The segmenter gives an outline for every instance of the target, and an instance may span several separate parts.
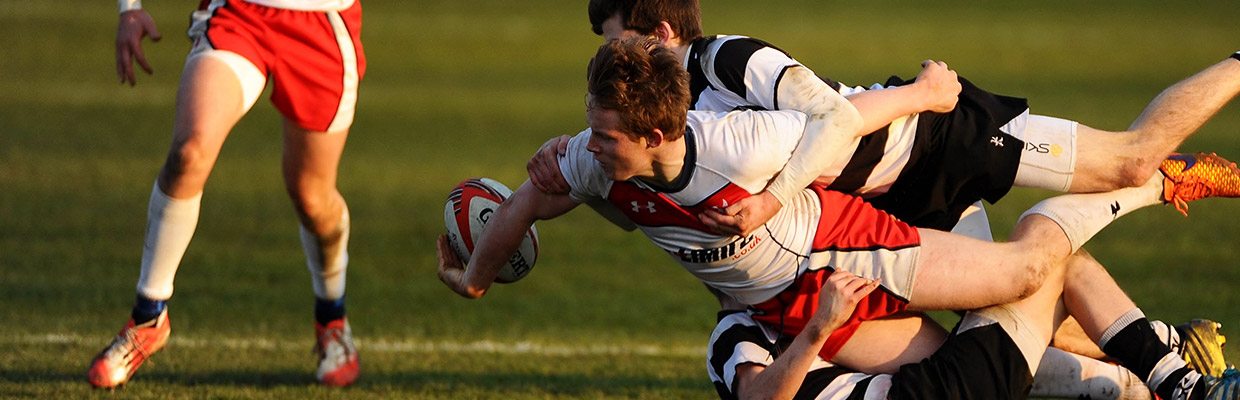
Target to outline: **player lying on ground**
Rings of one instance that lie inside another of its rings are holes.
[[[273,85],[272,101],[283,116],[283,177],[300,223],[300,235],[314,294],[314,326],[317,361],[316,379],[324,385],[343,386],[355,381],[360,367],[345,310],[345,280],[350,222],[347,204],[337,189],[338,166],[353,118],[358,84],[366,68],[360,39],[361,3],[354,0],[202,0],[198,11],[192,13],[188,35],[194,44],[186,60],[178,89],[171,147],[150,196],[136,301],[128,321],[110,344],[93,359],[87,377],[93,386],[109,388],[125,383],[150,355],[162,349],[171,332],[166,303],[172,295],[174,277],[196,228],[204,186],[231,129],[255,103],[269,81]],[[135,84],[134,60],[150,74],[141,44],[143,37],[160,38],[153,21],[136,0],[122,0],[117,32],[116,67],[122,83]]]
[[[660,46],[631,42],[608,42],[590,63],[586,118],[592,128],[575,136],[559,166],[571,189],[567,195],[542,192],[526,181],[492,217],[465,269],[447,247],[447,237],[440,237],[440,279],[456,293],[473,299],[484,295],[500,268],[535,221],[555,218],[590,200],[603,200],[616,207],[654,242],[704,283],[759,311],[758,319],[777,324],[785,335],[796,335],[816,308],[821,283],[832,269],[843,269],[870,279],[880,279],[882,289],[863,299],[861,309],[831,336],[819,352],[824,358],[870,372],[880,366],[866,355],[874,349],[902,349],[918,339],[919,326],[884,326],[881,330],[853,336],[868,321],[905,310],[970,309],[1016,301],[1039,290],[1044,279],[1087,240],[1114,219],[1138,208],[1160,203],[1165,181],[1152,178],[1139,187],[1102,193],[1067,195],[1045,200],[1026,213],[1007,242],[995,243],[908,225],[876,209],[858,197],[816,187],[801,190],[762,228],[747,236],[722,234],[703,225],[696,215],[709,208],[721,208],[761,191],[787,163],[807,120],[830,119],[830,126],[843,131],[857,129],[861,119],[846,101],[837,103],[833,114],[806,115],[798,112],[687,112],[689,97],[684,71],[673,54]],[[1160,374],[1141,377],[1167,399],[1182,379],[1196,385],[1202,375],[1188,369],[1143,321],[1142,341],[1159,356],[1151,361],[1148,354],[1134,354],[1124,350],[1113,355],[1135,372],[1154,362]],[[1130,326],[1117,315],[1102,325]]]
[[[790,399],[795,398],[844,399],[876,398],[893,399],[1023,399],[1029,395],[1034,379],[1032,372],[1037,370],[1050,338],[1070,309],[1077,308],[1073,314],[1095,316],[1129,309],[1122,319],[1134,322],[1123,329],[1108,328],[1097,336],[1104,348],[1140,347],[1141,313],[1103,269],[1090,265],[1066,264],[1066,271],[1058,270],[1049,274],[1040,290],[1022,301],[966,312],[951,336],[932,356],[917,363],[906,365],[893,374],[867,374],[841,367],[819,357],[817,350],[856,308],[857,303],[879,287],[879,283],[840,270],[828,276],[823,285],[817,309],[803,331],[794,338],[783,337],[777,327],[757,320],[743,311],[723,314],[708,344],[708,374],[722,399]],[[1207,385],[1166,398],[1240,399],[1240,375],[1231,368],[1223,379],[1206,378]],[[1071,285],[1088,285],[1089,296],[1073,297]],[[1102,398],[1115,393],[1096,393],[1080,398]],[[1082,319],[1088,325],[1094,321]]]
[[[703,37],[697,0],[591,0],[588,13],[594,31],[608,39],[650,35],[673,49],[689,70],[693,109],[727,111],[739,107],[809,111],[832,103],[822,98],[843,94],[863,115],[865,136],[825,137],[822,124],[808,124],[806,136],[818,139],[804,142],[796,153],[817,155],[816,161],[831,163],[818,183],[872,200],[874,205],[916,226],[945,229],[992,241],[980,200],[997,201],[1012,185],[1075,192],[1103,191],[1138,184],[1153,176],[1158,166],[1178,191],[1165,196],[1183,210],[1186,201],[1205,195],[1240,195],[1240,173],[1230,163],[1212,155],[1165,156],[1240,91],[1240,63],[1230,58],[1166,89],[1146,109],[1126,132],[1106,132],[1063,119],[1030,114],[1025,100],[984,92],[946,68],[946,64],[929,62],[914,82],[895,81],[881,90],[867,90],[817,78],[814,73],[781,50],[761,41],[740,36]],[[795,157],[788,168],[761,194],[730,205],[721,213],[710,209],[702,215],[705,225],[726,232],[745,234],[762,225],[781,205],[779,192],[809,179]],[[566,136],[548,143],[528,164],[532,180],[540,189],[561,193],[567,190],[556,165],[556,148],[562,153],[568,141]],[[1222,371],[1221,352],[1213,351],[1210,359],[1196,359],[1200,368],[1217,373]],[[591,204],[615,222],[632,225],[606,206]],[[1077,347],[1073,349],[1100,357],[1100,350]],[[1080,341],[1070,336],[1057,338],[1058,345]],[[1097,263],[1083,254],[1069,262]],[[1206,335],[1213,335],[1213,324],[1199,324]],[[967,219],[959,219],[964,210],[972,210]]]

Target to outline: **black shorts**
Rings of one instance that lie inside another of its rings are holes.
[[[1013,184],[1024,146],[1023,141],[1000,131],[1001,127],[1029,109],[1025,99],[992,94],[976,87],[964,78],[959,78],[962,88],[957,108],[946,114],[922,112],[917,122],[916,135],[909,161],[888,191],[869,200],[873,205],[914,226],[948,231],[956,224],[964,210],[981,199],[994,204],[1007,193]],[[892,76],[886,86],[898,86],[911,83]]]
[[[954,334],[930,357],[918,363],[901,366],[899,370],[892,378],[888,398],[893,400],[932,399],[1023,399],[1027,397],[1032,386],[1033,378],[1024,356],[1015,343],[998,323],[971,329],[962,333]]]

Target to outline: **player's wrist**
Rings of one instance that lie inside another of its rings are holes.
[[[141,10],[142,8],[141,0],[118,0],[118,5],[119,13],[124,13],[128,11],[137,10]]]

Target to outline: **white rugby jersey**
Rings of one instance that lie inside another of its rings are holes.
[[[694,110],[725,111],[737,109],[755,109],[780,110],[776,87],[787,68],[804,66],[781,50],[765,42],[744,36],[721,35],[697,39],[690,44],[684,64],[690,75],[690,87],[693,98],[692,105]],[[866,198],[871,198],[887,192],[908,162],[914,144],[918,114],[911,114],[894,121],[887,127],[853,142],[853,158],[834,160],[818,182],[829,185],[831,189],[854,193]],[[849,87],[824,78],[824,81],[845,96],[867,90],[861,87]],[[883,85],[875,84],[870,90],[883,89]]]
[[[803,190],[795,196],[761,229],[747,237],[720,235],[702,224],[697,216],[706,209],[721,209],[743,198],[760,192],[783,167],[799,139],[805,123],[805,115],[798,112],[693,112],[689,113],[684,141],[687,148],[685,168],[671,188],[657,188],[636,179],[619,182],[608,179],[601,167],[586,148],[591,132],[587,129],[570,140],[566,156],[560,160],[560,170],[571,187],[570,196],[577,202],[584,203],[603,198],[635,223],[650,240],[673,257],[687,270],[705,283],[747,304],[756,304],[772,297],[790,284],[806,267],[822,205],[812,191]]]
[[[765,366],[772,365],[777,346],[778,332],[756,321],[748,313],[733,313],[723,317],[711,335],[708,347],[707,362],[708,373],[721,399],[737,399],[735,376],[737,365],[749,363]],[[891,376],[865,374],[837,366],[816,355],[800,388],[802,394],[814,399],[832,400],[884,398],[891,384]]]

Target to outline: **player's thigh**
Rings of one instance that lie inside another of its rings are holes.
[[[921,251],[914,273],[914,283],[909,302],[910,309],[925,310],[964,310],[1011,302],[1029,294],[1039,286],[1043,273],[1042,266],[1025,246],[1012,242],[995,243],[930,229],[918,229],[921,236]]]
[[[1076,184],[1077,163],[1082,158],[1078,156],[1079,148],[1078,135],[1081,128],[1089,129],[1074,121],[1038,115],[1030,115],[1027,111],[1001,128],[1025,142],[1014,182],[1014,186],[1038,188],[1063,192],[1072,189]]]
[[[167,162],[161,174],[161,187],[166,193],[175,197],[190,196],[201,191],[210,172],[230,131],[253,103],[254,99],[245,95],[245,87],[257,86],[260,92],[265,79],[253,66],[233,53],[212,50],[205,54],[195,53],[188,58],[178,87],[173,137]]]
[[[933,354],[947,338],[947,331],[938,323],[923,313],[913,312],[903,312],[889,317],[862,322],[856,333],[841,349],[832,361],[867,373],[895,373],[900,365],[917,362]]]

